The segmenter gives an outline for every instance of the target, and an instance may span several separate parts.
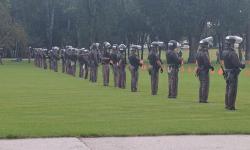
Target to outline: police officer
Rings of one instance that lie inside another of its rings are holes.
[[[32,48],[31,45],[28,49],[28,63],[31,63],[32,52]]]
[[[71,69],[71,59],[70,59],[73,48],[72,46],[66,46],[65,57],[65,61],[66,65],[65,63],[65,69],[66,73],[70,75]]]
[[[35,67],[38,67],[38,49],[36,48],[34,48],[34,63]]]
[[[162,62],[159,55],[159,51],[158,48],[160,47],[160,43],[158,42],[153,42],[151,45],[151,49],[148,57],[149,63],[150,64],[149,73],[151,77],[151,94],[153,95],[157,95],[158,90],[159,74],[159,70],[160,70],[162,74],[163,72]]]
[[[226,38],[225,45],[226,43],[225,48],[222,55],[223,56],[225,71],[226,86],[226,90],[225,101],[226,109],[234,111],[235,110],[235,104],[237,95],[238,81],[238,77],[241,71],[241,69],[244,69],[245,68],[245,64],[241,62],[234,48],[235,43],[236,44],[240,44],[243,40],[241,37],[235,36],[227,36]]]
[[[84,65],[84,56],[83,58],[84,54],[84,50],[86,49],[83,48],[78,51],[78,55],[79,69],[79,78],[83,78],[83,73],[84,67],[83,69]]]
[[[42,66],[42,48],[36,48],[35,52],[36,58],[34,59],[36,59],[35,63],[36,67],[41,68]]]
[[[118,87],[118,46],[119,45],[115,44],[112,46],[111,57],[111,67],[113,71],[114,83],[114,87]]]
[[[110,71],[110,67],[109,67],[111,59],[110,52],[111,44],[108,42],[104,42],[103,47],[103,52],[101,58],[102,68],[103,66],[102,70],[103,74],[103,85],[105,86],[109,86],[109,79]]]
[[[0,63],[2,66],[3,62],[2,60],[3,56],[3,48],[0,48]]]
[[[47,51],[49,50],[45,49],[42,49],[42,57],[43,67],[46,71],[47,67]]]
[[[53,68],[51,68],[55,71],[53,72],[58,72],[58,61],[60,60],[59,51],[60,50],[58,46],[57,48],[56,46],[52,48],[52,64]]]
[[[119,47],[118,60],[118,87],[122,89],[125,89],[126,87],[126,51],[127,47],[123,44],[122,43]]]
[[[36,56],[37,52],[36,48],[34,48],[34,66],[37,66],[36,60]]]
[[[99,56],[98,51],[100,44],[98,43],[94,43],[94,45],[93,43],[91,47],[90,50],[91,48],[90,57],[90,81],[94,83],[97,82],[98,68]]]
[[[71,58],[70,56],[71,64],[71,74],[72,76],[76,76],[76,72],[77,58],[78,49],[74,48],[73,48],[71,52]]]
[[[53,70],[53,52],[54,51],[50,50],[48,52],[49,66],[49,70]]]
[[[178,48],[180,44],[176,41],[174,40],[170,40],[168,44],[168,50],[166,55],[167,59],[168,69],[168,75],[169,93],[168,98],[173,99],[177,98],[178,90],[178,77],[179,69],[182,63],[183,58],[182,60],[181,54],[177,53],[176,49]]]
[[[131,92],[137,92],[138,88],[138,84],[139,72],[139,67],[143,65],[143,63],[144,62],[140,61],[138,54],[137,56],[139,50],[141,49],[141,46],[137,45],[132,45],[131,47],[131,51],[130,55],[128,59],[129,59],[129,69],[131,73]]]
[[[73,58],[74,48],[72,47],[70,47],[67,52],[67,74],[69,75],[73,75],[73,71],[74,63],[72,56]]]
[[[84,49],[83,54],[83,71],[84,79],[88,79],[89,67],[89,58],[90,60],[89,55],[89,50],[88,49]]]
[[[87,79],[88,75],[88,50],[84,48],[83,48],[78,51],[78,55],[79,67],[80,67],[79,72],[79,77],[82,78]]]
[[[41,68],[43,67],[43,61],[42,57],[44,57],[42,55],[43,51],[42,53],[43,50],[44,49],[40,48],[38,50],[38,67]]]
[[[199,102],[202,103],[206,103],[208,102],[209,88],[210,79],[209,76],[209,72],[210,68],[213,72],[214,71],[214,67],[211,65],[210,60],[208,49],[209,49],[209,45],[212,45],[213,43],[213,38],[211,37],[209,37],[200,41],[200,47],[197,53],[196,59],[198,66],[196,73],[196,75],[199,79],[200,83],[199,94]]]
[[[62,73],[65,73],[66,67],[66,55],[65,57],[66,53],[65,55],[66,51],[65,49],[61,49],[60,54],[62,64],[61,68],[62,66]]]

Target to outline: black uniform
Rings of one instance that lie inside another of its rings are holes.
[[[208,49],[204,47],[202,48],[200,48],[197,54],[196,61],[197,59],[198,66],[197,73],[196,73],[199,78],[200,83],[199,96],[199,102],[202,103],[206,103],[208,102],[209,88],[209,82],[210,84],[209,75],[209,71],[210,69],[214,70],[210,62],[209,54],[208,53]]]
[[[57,49],[58,48],[54,49],[53,48],[52,55],[52,64],[53,68],[51,68],[55,71],[53,72],[58,72],[58,62],[60,59],[59,52],[59,48]]]
[[[118,71],[119,69],[118,74],[118,87],[122,89],[125,89],[126,87],[126,59],[125,52],[121,52],[121,53],[118,58],[119,59],[118,66]]]
[[[87,49],[84,53],[83,58],[83,71],[84,79],[88,79],[89,67],[89,52]]]
[[[150,67],[149,72],[151,76],[151,89],[152,95],[157,95],[158,90],[159,74],[159,72],[160,68],[162,73],[163,71],[163,69],[161,67],[162,62],[158,55],[156,54],[158,53],[153,50],[152,49],[148,57],[149,62],[151,66],[151,69]]]
[[[92,50],[90,53],[90,81],[95,83],[96,81],[97,83],[98,68],[99,57],[98,56],[98,51],[96,50]]]
[[[71,69],[70,73],[72,76],[76,76],[76,67],[77,63],[76,65],[77,61],[77,53],[76,49],[74,49],[71,54],[70,58],[71,62]]]
[[[47,67],[47,50],[43,50],[42,55],[43,65],[43,67],[46,71]]]
[[[31,63],[32,52],[32,48],[30,47],[29,46],[28,53],[28,63]]]
[[[241,63],[239,58],[234,49],[232,46],[227,46],[225,50],[224,49],[222,57],[223,55],[225,69],[226,85],[226,90],[225,101],[226,109],[231,110],[235,110],[235,104],[237,95],[238,81],[238,77],[241,71],[242,70],[240,68],[244,69],[245,67],[245,65]]]
[[[138,56],[134,53],[130,56],[129,57],[129,61],[130,65],[129,69],[131,73],[131,91],[133,92],[137,92],[138,86],[139,71],[138,71],[140,66],[143,65],[140,62],[140,60]]]
[[[106,51],[103,53],[101,60],[102,58],[102,63],[103,69],[102,67],[103,71],[102,69],[103,75],[103,85],[105,86],[109,86],[109,82],[110,70],[110,66],[109,68],[111,58],[109,57],[111,57],[109,53]]]
[[[36,47],[34,50],[34,64],[37,68],[38,66],[38,49]]]
[[[66,66],[65,69],[66,73],[70,75],[71,73],[71,58],[70,60],[72,53],[72,49],[70,48],[68,49],[66,49],[65,56],[66,65],[64,66]]]
[[[65,73],[66,69],[66,50],[62,49],[64,50],[61,50],[61,54],[62,68],[62,73]]]
[[[38,67],[41,68],[43,67],[43,61],[42,57],[44,56],[42,56],[43,54],[42,55],[43,51],[44,50],[40,49],[38,51]]]
[[[49,65],[49,69],[52,70],[53,68],[53,54],[52,50],[49,50],[48,53]]]
[[[167,52],[167,56],[168,72],[168,79],[169,89],[169,93],[168,98],[176,98],[178,93],[178,79],[179,67],[180,67],[182,62],[182,58],[180,57],[179,56],[174,50],[168,50]]]
[[[111,55],[111,59],[112,63],[111,67],[113,71],[114,83],[114,87],[118,87],[118,61],[119,61],[117,52],[112,52]]]
[[[78,55],[79,69],[79,78],[83,78],[83,71],[84,61],[83,54],[83,50],[80,50]]]

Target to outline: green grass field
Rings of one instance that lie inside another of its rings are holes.
[[[18,63],[5,61],[5,65],[0,66],[0,138],[16,138],[45,137],[80,136],[84,137],[93,136],[137,136],[152,135],[207,134],[250,134],[250,104],[249,97],[250,77],[245,75],[243,71],[239,83],[239,88],[236,113],[224,110],[224,101],[225,83],[223,77],[216,74],[211,76],[211,86],[210,91],[209,104],[201,104],[197,103],[198,97],[198,88],[199,84],[193,73],[188,73],[186,68],[190,67],[194,68],[194,65],[185,65],[186,72],[179,75],[180,80],[179,85],[179,96],[177,100],[171,100],[167,99],[167,73],[161,74],[158,96],[151,96],[150,91],[150,84],[148,72],[143,70],[140,74],[139,87],[139,93],[130,93],[130,75],[128,71],[127,90],[116,89],[113,87],[102,87],[101,71],[99,74],[99,79],[97,84],[92,84],[87,81],[76,78],[61,73],[57,73],[36,68],[33,65],[26,62]]]

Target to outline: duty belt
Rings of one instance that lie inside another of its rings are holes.
[[[168,67],[173,68],[178,68],[178,65],[174,64],[168,64]]]
[[[230,73],[236,71],[233,69],[225,69],[225,73],[226,72]]]
[[[204,71],[209,70],[209,68],[207,68],[204,66],[199,66],[198,69]]]
[[[225,71],[228,75],[233,74],[237,75],[240,74],[241,70],[236,68],[234,69],[225,69]]]

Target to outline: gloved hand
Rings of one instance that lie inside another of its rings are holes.
[[[245,69],[246,68],[246,64],[242,64],[241,67],[243,69]]]
[[[152,75],[152,70],[151,67],[148,71],[150,76]]]
[[[161,67],[160,72],[163,73],[163,68],[162,69]]]
[[[180,52],[179,50],[178,55],[181,59],[183,55],[182,51],[181,50]]]
[[[213,66],[210,67],[213,72],[215,70]]]

